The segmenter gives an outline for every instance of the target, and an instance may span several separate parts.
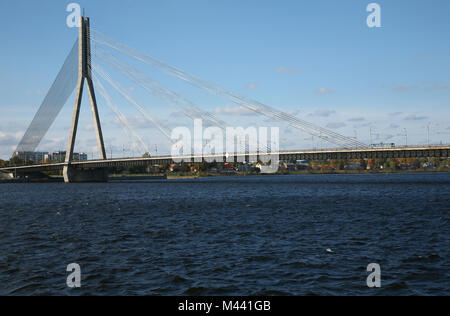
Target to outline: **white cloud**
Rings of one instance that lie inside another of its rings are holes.
[[[405,119],[406,120],[411,121],[415,121],[424,120],[428,118],[429,117],[423,116],[419,116],[411,114],[411,115],[406,116]]]
[[[396,136],[389,134],[387,135],[382,136],[382,138],[385,142],[386,141],[390,140]]]
[[[400,92],[404,92],[410,89],[411,87],[403,85],[396,85],[394,89],[396,90],[394,91]]]
[[[333,94],[336,92],[333,89],[329,88],[327,88],[323,87],[319,89],[315,92],[320,95],[326,95]]]
[[[327,117],[332,116],[330,115],[336,114],[336,111],[332,110],[317,110],[313,113],[309,114],[309,116]]]
[[[279,73],[287,74],[300,73],[301,71],[300,69],[292,67],[285,67],[281,66],[279,67],[275,70]]]
[[[333,129],[337,129],[342,128],[348,126],[344,123],[340,122],[330,122],[332,123],[328,123],[326,127],[329,128]]]
[[[251,84],[247,84],[245,87],[246,90],[252,90],[256,89],[258,85],[256,84],[258,83],[249,83]]]
[[[235,116],[248,116],[256,114],[252,111],[246,108],[239,106],[226,106],[224,107],[218,107],[213,111],[217,114]]]
[[[363,117],[354,117],[356,118],[351,118],[347,120],[350,122],[360,122],[365,121],[365,118]]]
[[[301,111],[299,110],[291,110],[287,111],[287,113],[293,116],[297,116],[299,115]]]
[[[143,117],[141,116],[134,116],[130,117],[126,117],[127,120],[130,125],[129,127],[132,129],[143,129],[148,128],[154,126],[150,122]],[[122,131],[123,126],[123,123],[116,117],[112,122],[114,125],[120,127]]]
[[[288,127],[284,129],[284,133],[287,134],[292,134],[293,132],[294,131],[290,128]]]
[[[11,146],[18,145],[18,143],[20,140],[20,135],[18,134],[8,134],[1,132],[0,133],[0,146]]]

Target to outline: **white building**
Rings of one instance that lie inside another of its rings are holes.
[[[12,157],[14,158],[16,157],[25,162],[26,163],[32,162],[36,164],[43,162],[45,159],[46,155],[48,155],[48,152],[24,152],[18,151],[20,152],[14,152]]]
[[[59,161],[64,161],[66,157],[66,151],[62,151],[58,152],[50,153],[45,156],[45,160],[46,162]],[[78,161],[87,161],[88,159],[88,155],[85,153],[73,153],[73,160]]]

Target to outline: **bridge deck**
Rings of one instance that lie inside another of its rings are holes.
[[[407,158],[418,158],[437,157],[435,158],[449,157],[450,146],[428,147],[422,147],[414,146],[412,147],[384,148],[354,149],[337,149],[321,150],[299,151],[282,151],[273,155],[279,155],[279,161],[311,160],[342,159],[364,159]],[[107,168],[118,167],[141,166],[160,164],[169,164],[174,162],[174,157],[168,156],[160,156],[148,158],[126,158],[103,160],[95,160],[79,162],[72,162],[71,166],[77,168]],[[1,172],[35,172],[61,170],[67,164],[63,163],[55,163],[51,164],[46,164],[0,168]],[[193,162],[195,158],[202,158],[201,156],[178,156],[176,161]],[[247,160],[249,156],[253,156],[256,154],[231,154],[230,157],[243,158]],[[225,155],[210,155],[203,158],[228,160]]]

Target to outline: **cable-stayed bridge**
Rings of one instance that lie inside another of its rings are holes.
[[[101,81],[106,83],[118,93],[130,104],[154,127],[172,143],[171,132],[159,121],[158,117],[138,101],[108,73],[105,67],[113,70],[142,88],[168,105],[176,108],[178,112],[193,120],[200,119],[207,125],[215,126],[223,130],[232,125],[217,117],[212,113],[202,109],[191,101],[153,79],[139,69],[131,65],[118,56],[119,54],[151,67],[177,79],[184,81],[213,95],[220,97],[257,114],[289,126],[333,145],[338,149],[323,151],[297,151],[283,152],[266,146],[258,152],[253,152],[247,147],[241,152],[234,152],[200,157],[200,161],[204,159],[223,161],[229,161],[230,157],[247,161],[252,157],[260,158],[265,155],[277,156],[279,160],[309,159],[313,160],[334,159],[393,158],[428,157],[448,157],[448,147],[418,147],[374,149],[352,137],[347,137],[325,128],[316,125],[197,77],[179,68],[172,66],[124,44],[91,28],[89,18],[81,17],[79,36],[37,113],[18,146],[15,152],[34,152],[38,147],[72,93],[76,91],[75,103],[71,127],[68,137],[68,144],[64,163],[2,168],[3,172],[19,172],[24,174],[52,170],[62,169],[66,182],[102,181],[107,179],[107,168],[114,167],[171,163],[175,160],[187,162],[198,161],[199,157],[193,155],[177,157],[168,157],[107,159],[98,109],[95,87],[114,114],[128,137],[137,144],[141,152],[149,152],[148,148],[139,136],[134,132],[128,119],[121,112]],[[85,83],[88,91],[100,159],[95,161],[79,162],[74,161],[73,157],[81,104]],[[100,63],[91,63],[94,55]],[[91,50],[94,42],[95,49]]]

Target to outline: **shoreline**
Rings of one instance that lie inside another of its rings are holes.
[[[272,174],[250,173],[237,172],[235,173],[213,174],[213,173],[193,175],[168,175],[166,179],[193,179],[197,178],[220,177],[235,177],[258,176],[276,176],[299,175],[362,175],[385,174],[418,174],[425,173],[429,174],[436,173],[450,173],[450,170],[341,170],[339,171],[303,171],[279,172]]]
[[[341,170],[339,171],[306,171],[284,172],[279,172],[272,174],[250,173],[244,173],[240,172],[234,173],[216,173],[188,174],[165,174],[151,175],[141,174],[119,175],[116,174],[109,177],[109,181],[113,182],[130,181],[159,180],[164,180],[197,179],[204,178],[237,177],[258,176],[262,177],[267,176],[273,176],[318,175],[359,175],[390,174],[435,174],[450,173],[450,170]],[[0,184],[43,183],[64,183],[63,176],[44,179],[4,179],[0,180]]]

